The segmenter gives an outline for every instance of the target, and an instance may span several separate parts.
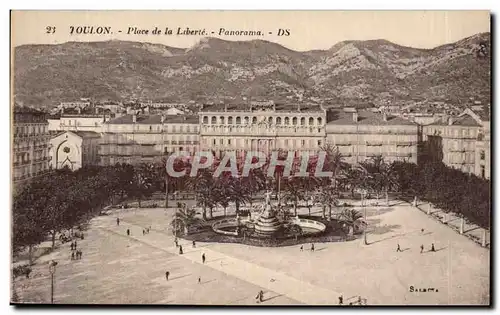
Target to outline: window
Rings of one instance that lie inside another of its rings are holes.
[[[305,121],[306,121],[305,117],[302,117],[300,120],[300,125],[303,126],[305,125]]]
[[[483,165],[480,166],[481,170],[481,177],[484,178],[485,178],[485,166]]]
[[[228,118],[228,124],[233,124],[233,117],[231,116],[229,117]]]
[[[228,139],[228,145],[231,145],[231,139]]]
[[[309,119],[309,125],[313,125],[314,124],[314,120],[311,116]]]
[[[252,120],[252,124],[256,124],[257,122],[257,117],[253,117]]]
[[[276,123],[277,125],[281,125],[282,121],[281,117],[277,117],[276,119]]]
[[[241,117],[237,116],[239,117],[236,117],[236,125],[240,125],[241,123]]]
[[[321,140],[318,140],[317,142],[318,146],[321,146],[322,145]]]
[[[304,146],[305,144],[305,140],[301,140],[301,145]]]
[[[480,160],[485,160],[485,152],[486,151],[482,150],[480,152]]]
[[[224,143],[223,139],[220,139],[220,145],[223,145]]]
[[[208,124],[208,118],[209,117],[205,116],[203,118],[203,124]]]
[[[268,120],[268,124],[271,125],[273,124],[273,117],[269,117]]]
[[[322,119],[320,116],[317,120],[317,124],[320,125],[322,124]]]
[[[211,124],[216,124],[217,122],[216,123],[216,118],[214,115],[211,119]]]
[[[224,116],[220,116],[219,118],[220,124],[225,124],[225,117]]]
[[[293,126],[297,125],[297,117],[293,117],[292,121],[292,125],[295,125]]]
[[[213,139],[213,145],[216,145],[216,139]]]
[[[284,123],[285,125],[289,125],[290,121],[289,123],[289,117],[285,117]]]

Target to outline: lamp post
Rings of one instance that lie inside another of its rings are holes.
[[[363,208],[364,215],[364,219],[365,227],[363,231],[363,243],[364,245],[368,245],[366,231],[367,227],[366,212],[366,207],[364,203],[364,196],[366,192],[367,191],[363,190],[361,192],[361,205]]]
[[[54,277],[56,269],[57,263],[58,265],[57,261],[53,260],[49,263],[49,271],[51,275],[51,304],[54,304]]]

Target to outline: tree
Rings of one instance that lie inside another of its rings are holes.
[[[345,209],[340,213],[338,217],[339,221],[340,221],[346,224],[349,228],[349,235],[352,235],[354,232],[354,226],[355,222],[362,218],[363,216],[359,211],[352,209]]]
[[[144,163],[134,169],[133,183],[130,185],[133,185],[133,189],[131,191],[131,195],[138,199],[138,207],[141,208],[141,202],[142,198],[150,196],[153,192],[152,189],[153,189],[155,166],[152,164],[146,164]]]
[[[193,223],[197,222],[196,212],[193,208],[188,208],[185,204],[181,204],[177,210],[171,223],[171,225],[175,231],[176,234],[182,231],[185,235],[189,234],[189,228]]]

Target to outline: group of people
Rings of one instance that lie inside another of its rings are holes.
[[[431,243],[430,250],[428,251],[432,252],[436,252],[435,246],[434,243]],[[398,242],[396,252],[403,252],[403,249],[402,251],[400,245]],[[424,246],[422,243],[420,246],[420,253],[423,253],[424,251]],[[422,234],[423,234],[425,230],[423,228],[420,230]]]
[[[73,243],[72,241],[70,245],[71,253],[71,260],[78,260],[82,258],[82,251],[78,249],[77,248],[77,243],[76,239]]]
[[[311,243],[310,249],[313,253],[315,251],[315,247],[314,243]],[[303,251],[304,250],[304,246],[302,244],[300,247],[300,251]]]
[[[361,296],[358,296],[357,300],[354,302],[349,302],[348,306],[349,305],[366,305],[366,299],[362,299]],[[344,305],[343,297],[342,295],[338,297],[338,304],[340,305]]]

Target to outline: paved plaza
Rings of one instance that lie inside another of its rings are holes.
[[[257,305],[255,297],[260,290],[264,291],[264,305],[317,304],[337,305],[340,294],[344,297],[344,304],[356,301],[360,295],[369,305],[382,304],[489,304],[489,251],[404,202],[392,207],[371,208],[366,212],[369,226],[368,245],[363,245],[361,240],[336,243],[316,243],[314,252],[309,251],[309,244],[305,244],[303,253],[299,249],[300,245],[276,248],[247,246],[239,244],[199,243],[193,249],[191,242],[180,240],[185,252],[179,256],[169,224],[176,209],[130,209],[93,219],[83,241],[77,243],[83,254],[82,260],[71,260],[69,244],[62,245],[54,252],[39,258],[30,279],[20,278],[14,283],[21,301],[46,303],[50,301],[50,284],[48,261],[55,259],[59,262],[56,272],[55,303],[85,303],[182,304]],[[410,285],[416,289],[433,288],[434,292],[410,292]],[[142,229],[151,226],[151,232],[143,236]],[[437,252],[428,252],[432,242]],[[206,254],[206,263],[201,262],[202,252]],[[167,270],[171,273],[169,281],[164,278]],[[395,252],[398,244],[403,252]],[[420,253],[420,245],[424,245],[424,253]],[[131,236],[127,236],[126,229],[131,229]],[[122,221],[116,226],[117,215]],[[300,209],[305,214],[308,209]]]

